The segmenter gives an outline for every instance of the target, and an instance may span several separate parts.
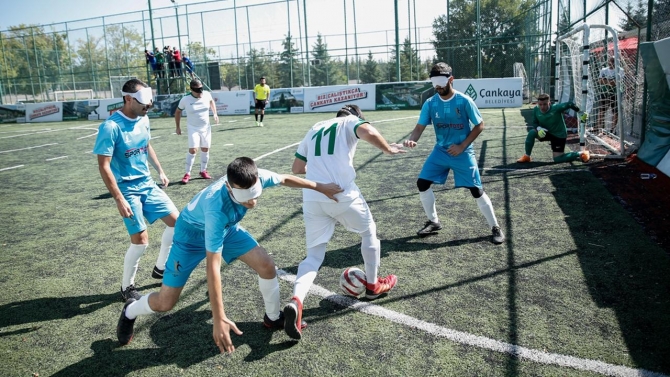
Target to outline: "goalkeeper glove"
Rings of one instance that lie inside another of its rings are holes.
[[[537,131],[539,138],[544,138],[546,136],[547,130],[547,129],[541,127],[537,127]]]
[[[580,121],[583,123],[587,123],[588,121],[588,113],[584,112],[580,117]]]

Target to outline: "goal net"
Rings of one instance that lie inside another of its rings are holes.
[[[110,79],[110,87],[112,98],[118,98],[122,97],[121,92],[124,84],[129,80],[138,78],[135,76],[110,76],[109,81]]]
[[[55,101],[65,101],[78,100],[93,99],[94,97],[92,89],[82,89],[80,90],[61,90],[53,92]]]
[[[609,26],[584,24],[557,38],[556,53],[556,99],[560,102],[572,101],[580,107],[581,111],[588,113],[588,120],[585,124],[579,122],[579,115],[572,110],[566,114],[567,129],[580,130],[580,145],[595,155],[624,157],[634,143],[633,130],[637,121],[635,114],[637,109],[641,108],[643,76],[637,69],[637,44],[632,48],[622,49],[616,31]]]
[[[523,64],[524,63],[516,62],[513,66],[514,73],[514,77],[522,77],[522,95],[523,103],[530,103],[529,83],[525,68]]]

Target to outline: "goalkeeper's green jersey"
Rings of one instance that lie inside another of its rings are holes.
[[[542,127],[548,130],[548,132],[557,137],[562,138],[567,138],[567,130],[563,115],[566,110],[571,109],[579,111],[577,106],[571,102],[561,103],[551,105],[547,112],[543,113],[538,107],[535,107],[534,112],[534,122],[536,126]]]

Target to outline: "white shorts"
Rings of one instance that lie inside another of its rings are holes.
[[[334,233],[336,223],[338,222],[344,226],[348,230],[359,234],[367,231],[375,224],[370,210],[364,198],[360,196],[352,201],[344,202],[323,202],[309,201],[303,203],[303,214],[306,231],[306,246],[309,248],[329,241]]]
[[[211,126],[203,129],[196,129],[188,128],[188,148],[210,148],[211,142]]]

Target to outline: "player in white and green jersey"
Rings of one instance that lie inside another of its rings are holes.
[[[380,263],[380,244],[376,232],[376,226],[368,206],[355,182],[356,173],[353,166],[353,159],[359,138],[378,148],[386,154],[405,153],[398,144],[389,144],[373,126],[365,120],[358,106],[352,104],[344,106],[335,117],[315,124],[307,133],[298,147],[292,168],[293,174],[306,174],[307,179],[319,182],[335,182],[343,189],[342,193],[336,195],[338,203],[319,193],[303,189],[303,213],[306,232],[307,257],[299,264],[292,300],[284,307],[285,323],[285,331],[291,338],[301,339],[302,305],[325,257],[326,247],[334,232],[336,223],[340,223],[349,230],[362,235],[361,251],[364,262],[367,282],[366,287],[366,298],[374,299],[388,292],[396,285],[397,277],[393,275],[378,279],[378,271]]]

